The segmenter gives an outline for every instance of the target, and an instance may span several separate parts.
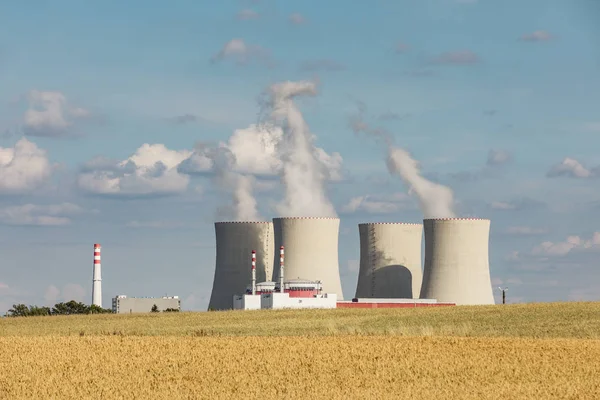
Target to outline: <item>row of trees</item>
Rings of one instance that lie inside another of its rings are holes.
[[[42,307],[33,305],[29,306],[22,304],[14,304],[12,308],[5,314],[9,317],[45,316],[52,315],[63,315],[86,314],[97,314],[112,313],[112,309],[105,309],[95,305],[88,305],[73,300],[66,302],[56,303],[53,308],[42,306]]]

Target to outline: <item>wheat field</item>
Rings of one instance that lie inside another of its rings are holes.
[[[600,399],[600,303],[558,303],[546,304],[428,309],[328,310],[231,312],[15,318],[0,318],[0,399],[198,399],[259,397],[264,398],[397,399]]]

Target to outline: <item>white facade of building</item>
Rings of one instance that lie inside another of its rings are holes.
[[[233,300],[233,309],[238,310],[256,310],[261,309],[261,295],[257,294],[258,295],[245,294],[247,295],[234,295]]]
[[[360,267],[355,297],[372,298],[419,298],[422,283],[421,252],[423,229],[422,224],[402,223],[364,223],[359,225],[360,245]]]
[[[314,297],[290,297],[289,293],[285,293],[273,292],[275,293],[261,294],[261,309],[329,309],[336,308],[337,302],[337,295],[329,293],[321,294]]]
[[[286,280],[297,279],[303,279],[322,282],[323,293],[336,294],[338,299],[342,300],[343,296],[339,270],[338,250],[339,218],[320,218],[298,217],[296,218],[274,218],[273,223],[275,238],[275,249],[279,249],[283,245],[285,249],[284,274]],[[273,269],[273,281],[279,282],[279,253],[274,255]]]
[[[424,219],[425,245],[425,260],[423,281],[420,298],[434,298],[441,302],[451,302],[457,305],[479,305],[494,304],[493,294],[491,284],[488,253],[490,224],[489,219],[450,218],[446,219]]]
[[[244,293],[247,285],[251,280],[251,251],[256,250],[256,278],[258,282],[270,281],[272,276],[272,266],[274,241],[273,226],[271,222],[215,222],[216,244],[216,262],[212,292],[208,309],[219,310],[233,309],[232,299],[234,295]]]
[[[129,297],[122,295],[112,298],[112,309],[114,313],[146,313],[151,312],[153,306],[156,305],[159,311],[164,311],[168,309],[173,309],[180,310],[181,302],[178,296],[170,296],[151,298],[153,297]]]

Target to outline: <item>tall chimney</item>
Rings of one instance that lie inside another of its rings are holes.
[[[92,304],[97,306],[102,307],[102,299],[101,276],[101,248],[100,244],[94,244],[94,253],[93,276],[92,301]]]
[[[280,270],[279,274],[280,282],[280,293],[284,293],[284,248],[283,244],[280,248]]]
[[[256,251],[252,249],[252,295],[255,295],[256,293]]]

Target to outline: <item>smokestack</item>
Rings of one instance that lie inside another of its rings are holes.
[[[93,275],[92,302],[92,304],[97,306],[102,307],[102,300],[101,277],[101,248],[100,244],[94,244],[94,252]]]
[[[252,249],[252,295],[255,295],[256,293],[256,251]]]
[[[280,248],[280,268],[279,272],[280,286],[280,293],[284,293],[284,248],[283,244]]]

